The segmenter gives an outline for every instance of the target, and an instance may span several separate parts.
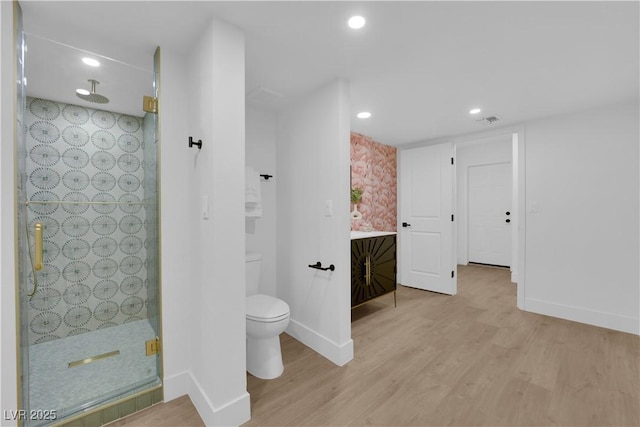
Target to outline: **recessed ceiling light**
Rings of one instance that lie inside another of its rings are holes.
[[[474,108],[469,111],[469,114],[477,114],[481,112],[481,109],[479,108]]]
[[[364,17],[360,16],[353,16],[348,20],[348,24],[350,28],[354,29],[358,29],[362,28],[365,24],[366,22]]]
[[[85,89],[76,89],[76,93],[82,95],[89,95],[90,93],[90,91]]]
[[[82,60],[84,64],[94,67],[98,67],[100,64],[100,62],[95,59],[87,57],[83,57]]]
[[[357,113],[357,117],[363,119],[369,118],[371,117],[371,113],[369,112],[359,112],[361,113]]]

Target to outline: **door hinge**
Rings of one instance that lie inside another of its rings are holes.
[[[157,113],[158,103],[157,98],[152,97],[148,96],[143,96],[143,108],[144,112]]]
[[[149,356],[154,355],[160,353],[161,346],[161,342],[158,336],[153,339],[149,340],[145,342],[146,350],[146,355]]]
[[[451,165],[454,165],[454,159],[455,158],[451,157]]]
[[[454,278],[454,271],[451,271],[451,278]]]

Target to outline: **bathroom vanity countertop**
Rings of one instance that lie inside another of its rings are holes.
[[[351,240],[367,238],[383,236],[388,235],[393,235],[397,234],[396,232],[384,231],[372,231],[368,232],[364,231],[351,231]]]

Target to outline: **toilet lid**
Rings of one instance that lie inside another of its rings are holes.
[[[266,295],[258,294],[246,297],[246,315],[247,319],[259,321],[271,321],[278,320],[289,315],[289,307],[287,303],[279,299]]]

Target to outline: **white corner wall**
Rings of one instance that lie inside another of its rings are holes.
[[[172,262],[179,263],[183,258],[194,257],[191,289],[193,301],[191,309],[179,314],[188,318],[192,336],[192,399],[199,413],[207,425],[238,425],[250,419],[249,396],[246,390],[246,368],[245,339],[246,335],[245,302],[244,172],[245,166],[245,141],[244,34],[238,29],[222,21],[212,20],[187,57],[188,105],[188,131],[177,140],[165,142],[181,146],[188,151],[192,191],[192,199],[176,194],[173,203],[188,203],[190,214],[180,220],[191,222],[194,228],[193,251],[181,254]],[[187,147],[188,135],[203,142],[202,149]],[[203,218],[203,197],[208,201],[209,217]]]
[[[526,127],[526,201],[526,231],[525,310],[632,333],[639,334],[640,289],[639,256],[639,118],[638,101],[631,102],[528,123]]]
[[[193,220],[196,196],[193,187],[196,177],[193,165],[192,151],[187,148],[185,135],[189,134],[187,109],[189,102],[185,76],[189,73],[184,55],[161,48],[159,82],[160,93],[159,112],[160,134],[160,173],[161,267],[163,363],[164,367],[164,399],[168,401],[189,393],[192,380],[193,347],[195,340],[193,320],[199,316],[194,310],[196,286],[194,271],[197,265],[197,257],[184,254],[195,254],[198,249],[194,242],[199,222]]]
[[[295,102],[278,115],[277,152],[277,257],[277,296],[289,304],[292,318],[286,332],[340,366],[353,359],[353,343],[351,337],[350,284],[350,227],[348,190],[349,186],[350,127],[348,101],[348,83],[338,80],[322,87]],[[325,266],[335,264],[335,271],[321,271],[307,267],[318,261]],[[332,215],[327,210],[327,204],[332,205]]]
[[[0,284],[0,334],[1,338],[0,343],[0,408],[7,411],[18,409],[17,392],[16,328],[15,295],[15,252],[14,215],[15,207],[14,196],[15,186],[14,151],[15,99],[13,21],[13,3],[0,0],[0,142],[0,192],[2,196],[0,200]],[[15,426],[17,421],[5,419],[4,414],[0,421],[1,426]]]
[[[252,252],[259,252],[263,256],[260,275],[260,292],[272,296],[277,296],[276,283],[276,189],[278,177],[275,172],[276,168],[276,113],[252,107],[246,107],[246,164],[254,168],[258,173],[273,175],[268,181],[260,180],[263,214],[259,219],[247,219],[246,224],[246,250]]]

